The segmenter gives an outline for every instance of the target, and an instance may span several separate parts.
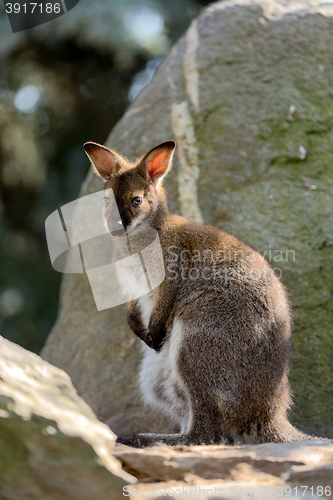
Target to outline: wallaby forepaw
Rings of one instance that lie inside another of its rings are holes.
[[[153,348],[154,350],[159,351],[161,348],[166,335],[166,330],[165,325],[166,324],[162,323],[155,322],[153,317],[152,317],[149,323],[148,330],[150,336],[152,340]]]
[[[157,352],[159,352],[161,349],[163,345],[163,341],[164,339],[160,340],[162,339],[153,339],[152,344],[153,349]]]

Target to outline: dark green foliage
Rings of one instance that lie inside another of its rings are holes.
[[[64,17],[36,29],[28,30],[20,34],[5,34],[6,42],[0,50],[0,260],[0,333],[5,337],[35,352],[39,352],[56,318],[61,275],[53,270],[49,259],[44,231],[45,218],[54,210],[77,197],[89,165],[81,145],[88,140],[103,142],[128,105],[128,93],[134,78],[150,60],[163,57],[171,45],[184,31],[206,1],[196,2],[189,0],[164,2],[160,0],[109,2],[100,2],[92,12],[90,2],[81,0],[80,5]],[[126,16],[132,13],[153,12],[165,21],[160,35],[149,44],[140,44],[124,29]],[[36,107],[24,113],[14,106],[18,91],[31,84],[40,91],[40,98]],[[0,20],[6,25],[4,7],[0,4]]]

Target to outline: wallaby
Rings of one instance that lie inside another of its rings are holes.
[[[140,387],[145,400],[173,417],[180,429],[179,434],[141,434],[118,437],[117,442],[136,447],[150,446],[160,442],[169,445],[182,445],[282,442],[301,440],[310,438],[292,426],[286,417],[291,401],[288,380],[291,326],[291,318],[286,291],[271,267],[261,255],[233,235],[211,226],[190,221],[183,217],[169,213],[163,181],[171,166],[176,143],[170,140],[154,148],[134,163],[104,146],[91,142],[85,143],[84,148],[96,171],[105,181],[105,189],[112,188],[124,230],[134,237],[141,227],[150,227],[157,231],[162,249],[165,267],[165,278],[157,289],[128,304],[128,323],[133,332],[143,341],[143,358],[139,377]],[[111,209],[107,206],[104,216],[110,230],[112,230]],[[131,279],[130,270],[123,280]]]

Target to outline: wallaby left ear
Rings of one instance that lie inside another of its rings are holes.
[[[89,141],[84,144],[84,149],[95,170],[95,173],[104,179],[107,180],[118,172],[121,166],[121,159],[119,155],[105,146]]]
[[[139,171],[143,176],[148,178],[154,182],[160,181],[171,169],[173,155],[176,145],[175,141],[167,141],[157,146],[151,150],[140,160],[139,167]]]

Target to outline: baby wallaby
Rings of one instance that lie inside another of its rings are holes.
[[[141,434],[119,437],[117,442],[136,447],[152,446],[156,443],[194,445],[200,444],[285,442],[310,438],[289,424],[286,414],[291,402],[288,381],[291,319],[287,296],[283,286],[271,267],[261,255],[234,236],[214,227],[190,221],[183,217],[169,213],[162,181],[170,169],[175,146],[171,140],[156,147],[134,163],[108,148],[92,142],[85,143],[84,148],[96,171],[105,181],[105,189],[112,189],[124,230],[134,238],[144,227],[157,231],[162,249],[165,269],[165,278],[157,288],[136,300],[129,298],[128,323],[133,332],[142,340],[143,356],[139,378],[141,390],[146,401],[170,415],[179,425],[180,432],[176,434]],[[110,204],[106,203],[104,216],[111,233],[114,227]],[[135,270],[128,269],[123,278],[125,288]]]

